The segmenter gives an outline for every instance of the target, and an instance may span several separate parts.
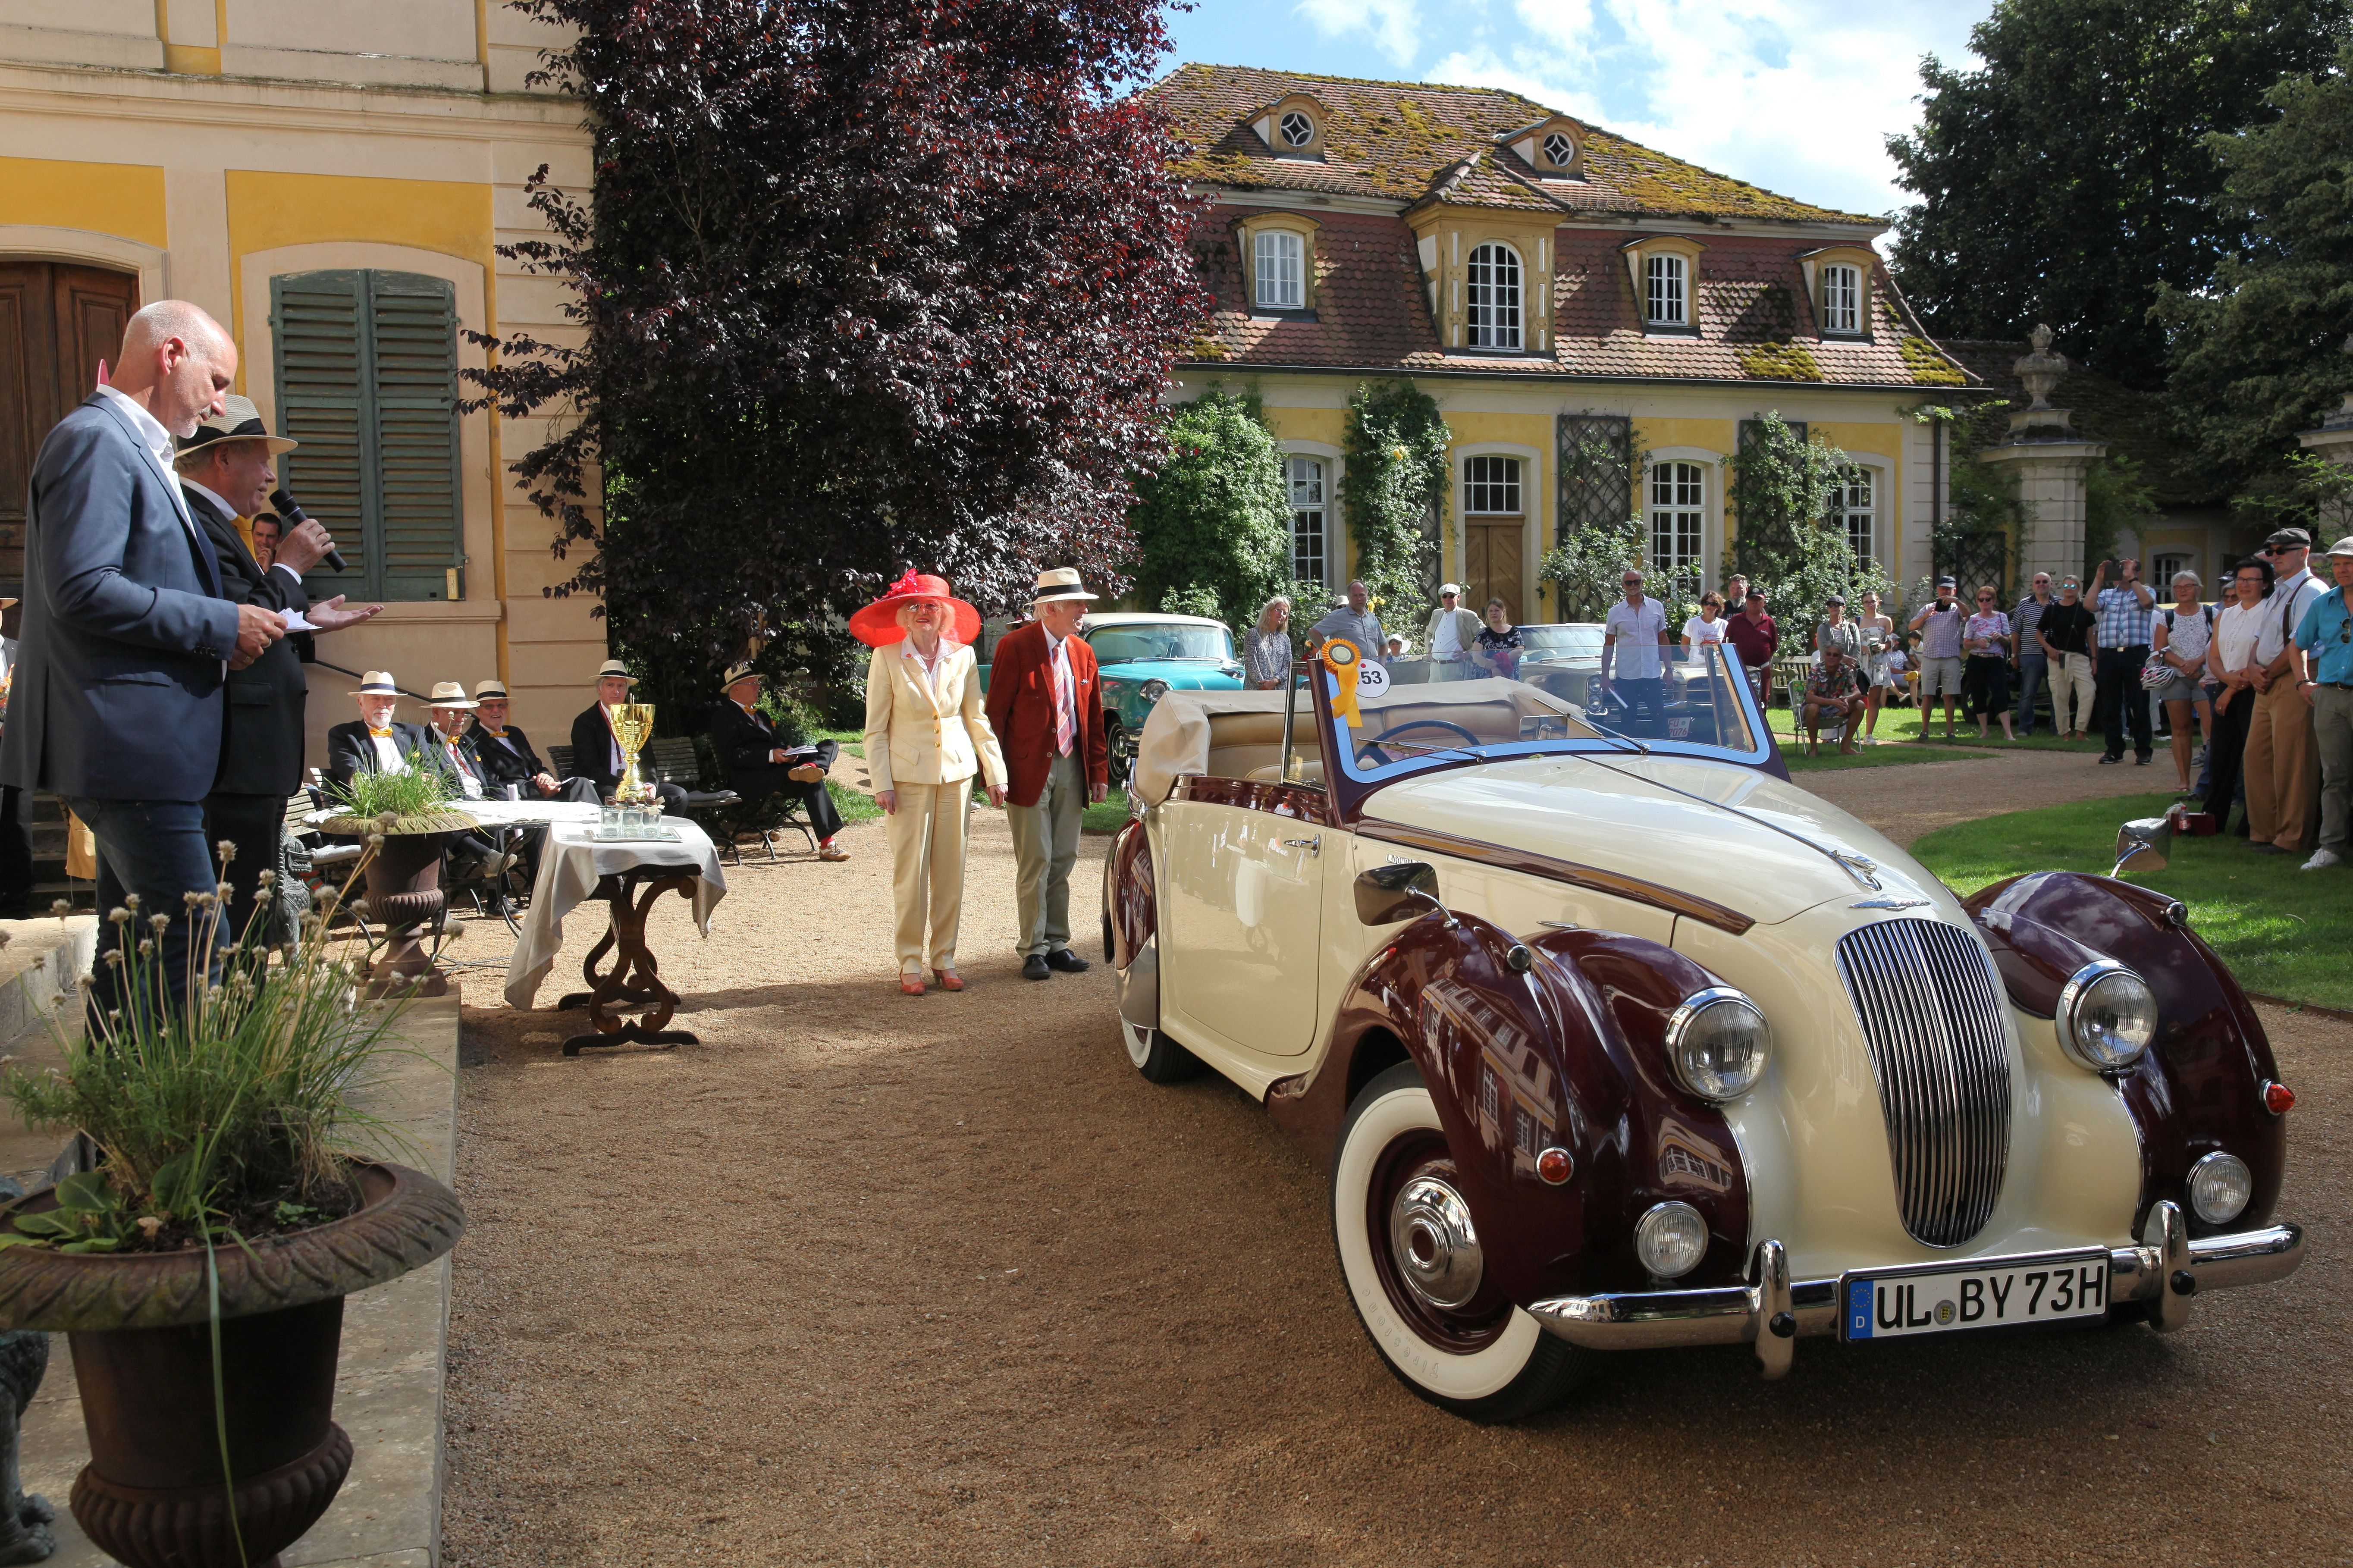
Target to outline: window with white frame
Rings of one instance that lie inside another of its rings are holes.
[[[1646,321],[1652,325],[1679,327],[1689,324],[1687,258],[1674,254],[1656,254],[1644,258]]]
[[[1506,246],[1489,242],[1476,247],[1471,254],[1467,274],[1469,341],[1475,347],[1517,351],[1522,345],[1521,314],[1522,273],[1519,257]]]
[[[1303,237],[1292,231],[1273,229],[1261,231],[1255,237],[1256,301],[1262,308],[1291,310],[1304,309],[1304,245]]]
[[[1304,148],[1313,142],[1315,133],[1314,125],[1311,117],[1303,110],[1292,110],[1282,116],[1279,128],[1282,140],[1285,146],[1293,149]]]
[[[1570,137],[1560,132],[1554,132],[1545,137],[1543,146],[1546,158],[1549,163],[1556,167],[1567,167],[1574,161],[1575,146]]]
[[[1862,331],[1862,279],[1861,269],[1850,265],[1831,264],[1821,268],[1822,329],[1826,333],[1858,334]]]
[[[1292,575],[1297,580],[1328,584],[1326,521],[1326,466],[1321,458],[1293,455],[1287,463],[1292,518]]]
[[[1871,468],[1851,468],[1833,492],[1834,510],[1841,524],[1845,540],[1859,566],[1868,567],[1876,556],[1875,481]]]
[[[1522,460],[1514,457],[1496,455],[1476,455],[1465,460],[1465,494],[1464,510],[1467,514],[1518,515],[1522,513]]]
[[[1698,463],[1663,460],[1651,466],[1650,479],[1650,563],[1652,574],[1663,581],[1653,584],[1663,596],[1667,582],[1695,584],[1703,578],[1705,507],[1705,468]]]

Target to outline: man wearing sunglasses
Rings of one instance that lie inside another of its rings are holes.
[[[2112,563],[2103,560],[2094,575],[2092,595],[2096,614],[2095,678],[2099,700],[2105,715],[2105,747],[2101,763],[2121,763],[2128,726],[2137,765],[2151,763],[2153,741],[2149,702],[2138,677],[2147,659],[2152,634],[2154,595],[2140,577],[2138,560],[2126,559],[2116,563],[2118,586],[2104,588]]]
[[[2317,816],[2318,769],[2315,749],[2314,708],[2304,699],[2302,655],[2293,639],[2309,608],[2326,594],[2306,563],[2312,540],[2305,529],[2290,527],[2272,533],[2263,552],[2274,568],[2274,583],[2263,605],[2263,618],[2255,652],[2254,695],[2243,772],[2252,847],[2261,852],[2305,854]]]
[[[2353,535],[2333,543],[2326,556],[2335,580],[2336,589],[2315,598],[2304,615],[2293,639],[2302,654],[2300,693],[2312,709],[2315,740],[2321,768],[2319,842],[2301,868],[2309,872],[2341,866],[2348,854],[2348,818],[2353,818]]]

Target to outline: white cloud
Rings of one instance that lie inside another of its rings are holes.
[[[1352,33],[1364,33],[1383,54],[1401,67],[1409,66],[1419,50],[1421,22],[1418,0],[1301,0],[1295,10],[1326,37],[1343,37]]]
[[[1882,139],[1915,124],[1920,56],[1933,51],[1954,62],[1965,52],[1968,27],[1985,12],[1984,0],[1960,5],[1883,0],[1515,0],[1521,37],[1461,47],[1423,71],[1424,79],[1509,88],[1658,149],[1801,200],[1866,213],[1884,212],[1905,202]]]

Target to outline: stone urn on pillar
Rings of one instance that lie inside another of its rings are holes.
[[[2019,554],[2025,575],[2045,571],[2056,578],[2084,572],[2086,515],[2086,476],[2093,463],[2106,454],[2106,443],[2087,439],[2072,427],[2072,411],[2053,405],[2050,396],[2072,368],[2066,356],[2052,350],[2052,331],[2039,324],[2029,336],[2030,352],[2016,361],[2012,368],[2031,399],[2028,406],[2010,415],[2008,438],[1978,450],[1978,459],[2010,470],[2025,515],[2027,538]]]
[[[444,853],[454,836],[479,825],[463,811],[445,808],[397,817],[389,813],[374,819],[347,816],[330,818],[321,826],[330,834],[360,836],[373,844],[364,862],[367,913],[383,927],[383,946],[370,967],[367,994],[371,999],[394,994],[430,997],[448,994],[448,981],[425,945],[425,932],[438,921],[446,905],[439,874]]]

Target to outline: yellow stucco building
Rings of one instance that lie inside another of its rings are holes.
[[[1193,150],[1177,170],[1211,204],[1199,235],[1217,309],[1214,333],[1176,370],[1179,399],[1219,383],[1256,393],[1287,459],[1297,575],[1341,588],[1355,561],[1339,505],[1346,402],[1366,380],[1408,377],[1439,404],[1452,438],[1452,484],[1438,569],[1465,585],[1471,605],[1500,596],[1515,620],[1558,618],[1536,566],[1572,516],[1644,520],[1651,571],[1715,585],[1739,524],[1726,493],[1744,428],[1768,410],[1848,453],[1853,463],[1837,510],[1854,549],[1905,584],[1932,571],[1931,531],[1944,502],[1943,427],[1915,414],[1978,384],[1923,331],[1872,247],[1879,220],[1813,206],[1694,167],[1503,90],[1359,80],[1188,64],[1147,90]],[[1630,460],[1601,484],[1577,455],[1598,445]]]
[[[550,556],[552,530],[507,471],[547,427],[457,409],[459,371],[485,363],[469,331],[576,342],[559,287],[496,255],[499,245],[543,234],[523,184],[543,164],[558,185],[585,195],[592,170],[578,105],[525,85],[554,31],[486,0],[0,0],[0,577],[20,578],[24,496],[32,457],[50,423],[86,394],[130,310],[158,298],[192,300],[231,327],[242,355],[237,386],[276,427],[305,443],[280,468],[293,497],[336,532],[351,569],[315,579],[313,590],[386,602],[376,623],[320,640],[319,658],[353,669],[388,668],[414,692],[437,680],[504,679],[515,693],[515,720],[546,744],[584,704],[606,641],[589,599],[543,596],[570,569]],[[353,715],[344,675],[312,667],[311,760],[322,761],[324,729]]]

